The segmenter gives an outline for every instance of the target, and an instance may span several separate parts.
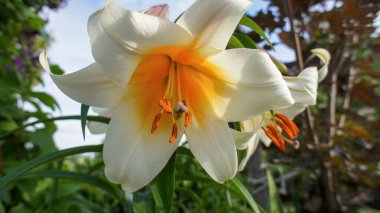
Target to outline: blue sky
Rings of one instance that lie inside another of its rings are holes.
[[[97,10],[103,7],[105,0],[69,0],[67,6],[57,11],[45,11],[42,15],[49,19],[46,31],[52,35],[53,39],[47,51],[50,62],[57,64],[68,73],[78,70],[94,62],[91,52],[90,44],[87,32],[87,20],[90,15]],[[79,121],[63,121],[58,123],[58,132],[54,135],[57,145],[61,148],[69,148],[69,147],[101,143],[105,135],[91,135],[88,131],[86,134],[86,141],[83,140]],[[172,21],[191,4],[195,0],[113,0],[129,10],[139,11],[150,8],[152,6],[167,3],[170,8],[170,17]],[[55,112],[54,116],[79,114],[80,110],[80,104],[72,100],[63,94],[54,84],[49,76],[45,75],[44,77],[46,84],[45,88],[38,88],[48,92],[56,98],[61,107],[62,111]],[[277,58],[286,61],[294,60],[294,53],[285,47],[280,45],[274,54]],[[249,12],[253,14],[258,10],[267,5],[267,3],[261,0],[251,0],[253,4]]]

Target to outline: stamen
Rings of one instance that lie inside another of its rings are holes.
[[[190,126],[192,119],[192,114],[190,111],[185,114],[185,119],[184,126],[186,127]]]
[[[276,120],[276,122],[281,128],[288,136],[290,139],[294,139],[295,137],[295,136],[291,129],[281,120]]]
[[[188,109],[188,113],[187,111],[185,115],[185,119],[184,126],[186,127],[190,126],[192,119],[192,113]],[[186,100],[182,100],[183,104],[189,109],[189,106],[189,104]]]
[[[159,102],[159,106],[161,106],[164,111],[170,114],[172,114],[172,108],[170,99],[160,99]]]
[[[178,128],[176,124],[174,123],[173,125],[171,137],[169,139],[169,143],[173,143],[177,140],[178,134]]]
[[[161,116],[161,113],[160,113],[156,114],[156,115],[153,122],[151,130],[151,134],[153,134],[156,130],[158,127]]]
[[[296,124],[290,119],[286,116],[282,114],[277,114],[279,113],[275,114],[276,118],[280,119],[282,121],[289,127],[293,134],[293,135],[297,136],[296,135],[300,134],[300,132]]]
[[[274,143],[281,151],[285,151],[285,142],[282,136],[279,134],[277,129],[276,128],[273,124],[269,124],[271,125],[266,126],[267,129],[262,128],[265,133]]]

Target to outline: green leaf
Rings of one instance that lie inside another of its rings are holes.
[[[3,120],[5,121],[0,121],[1,122],[0,129],[0,133],[4,133],[3,134],[11,132],[17,129],[18,127],[16,123],[12,120]]]
[[[191,158],[194,158],[194,156],[191,152],[190,149],[186,148],[182,146],[181,146],[177,148],[176,152],[177,154],[184,155]]]
[[[174,153],[165,167],[155,179],[155,180],[151,187],[153,197],[155,201],[158,212],[172,212],[173,201],[175,185],[175,166],[176,154]]]
[[[285,64],[282,63],[275,58],[271,56],[270,57],[271,59],[282,74],[286,74],[288,71],[288,70]]]
[[[282,205],[277,189],[275,182],[271,173],[268,169],[267,171],[267,177],[269,192],[269,211],[275,213],[281,213],[283,212]]]
[[[37,99],[46,106],[50,108],[50,109],[54,111],[57,108],[59,108],[58,104],[54,98],[48,94],[47,93],[39,92],[32,92],[31,91],[30,96]]]
[[[239,24],[243,25],[249,28],[258,34],[265,39],[268,44],[273,48],[273,46],[269,39],[262,28],[256,23],[253,20],[246,16],[243,16]]]
[[[50,65],[50,69],[52,73],[56,75],[60,75],[64,74],[64,71],[57,65]]]
[[[193,190],[191,188],[183,187],[177,187],[176,190],[177,192],[181,192],[183,193],[196,202],[200,207],[200,208],[204,208],[202,207],[204,206],[202,198]]]
[[[176,176],[176,180],[179,181],[184,181],[184,180],[196,182],[201,182],[212,185],[214,187],[221,188],[226,187],[231,192],[240,197],[247,202],[254,212],[260,213],[264,212],[265,213],[265,211],[262,207],[258,206],[249,192],[245,187],[236,177],[230,180],[224,184],[220,184],[216,182],[208,177],[196,175],[188,174],[177,174]]]
[[[58,170],[44,170],[46,171],[42,171],[29,173],[18,178],[17,179],[39,178],[47,177],[58,178],[68,179],[80,182],[89,184],[93,186],[98,187],[108,192],[112,195],[117,198],[119,198],[119,196],[116,190],[115,189],[109,182],[102,179],[85,174],[74,172]]]
[[[254,212],[259,213],[261,212],[258,206],[254,200],[252,196],[248,190],[246,188],[239,180],[237,177],[235,177],[228,182],[231,183],[232,183],[233,187],[240,193],[241,197],[245,199]]]
[[[57,149],[52,136],[53,132],[48,128],[44,128],[42,129],[38,129],[34,132],[29,133],[30,137],[30,140],[34,145],[38,147],[38,148],[43,154],[58,150]]]
[[[152,197],[152,194],[148,193],[134,192],[133,195],[133,211],[131,212],[141,213],[139,212],[148,213],[155,213],[154,201]]]
[[[257,49],[256,43],[247,35],[242,33],[236,33],[234,34],[236,37],[245,48],[256,49]]]
[[[54,152],[48,154],[34,159],[17,168],[5,176],[0,179],[0,188],[20,177],[27,172],[36,167],[47,162],[60,158],[72,155],[89,152],[101,152],[102,150],[102,145],[96,145],[92,146],[84,146],[67,149]]]
[[[85,130],[87,119],[88,112],[89,110],[89,106],[87,105],[82,104],[81,107],[81,125],[83,137],[84,141],[85,139]]]
[[[227,48],[231,49],[234,48],[244,48],[244,46],[235,35],[232,35],[227,45]]]

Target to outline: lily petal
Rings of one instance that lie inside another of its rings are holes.
[[[103,10],[101,16],[101,23],[107,33],[117,42],[122,46],[135,52],[142,53],[146,53],[157,47],[168,46],[187,46],[193,43],[193,37],[184,29],[174,23],[168,21],[161,18],[141,13],[126,10],[121,7],[112,1],[109,1]]]
[[[210,84],[213,84],[215,92],[211,93],[205,89],[202,92],[202,84],[198,85],[200,94],[205,95],[210,102],[211,110],[207,108],[198,109],[208,111],[204,114],[213,114],[228,121],[238,121],[245,120],[262,113],[270,109],[277,109],[286,107],[292,105],[294,101],[282,76],[268,55],[264,52],[260,50],[246,49],[231,49],[219,53],[207,58],[207,61],[218,67],[220,76],[215,76],[209,75],[212,79]],[[193,75],[202,75],[196,72]]]
[[[68,74],[62,75],[56,75],[51,72],[48,63],[47,59],[46,52],[41,53],[39,58],[41,64],[46,71],[48,71],[51,77],[59,89],[71,98],[81,103],[88,105],[100,107],[112,107],[116,105],[122,98],[125,93],[124,89],[123,89],[112,82],[106,75],[102,68],[98,63],[94,63],[76,72]]]
[[[217,182],[222,183],[228,179],[232,178],[236,174],[237,168],[237,154],[232,135],[226,122],[206,117],[199,118],[199,115],[193,117],[192,124],[185,130],[189,145],[191,151],[208,174]]]
[[[247,143],[248,143],[248,146],[245,155],[242,160],[241,160],[239,164],[238,169],[240,171],[244,170],[244,169],[250,158],[253,155],[257,148],[259,144],[259,139],[260,139],[258,134],[256,132],[249,140]]]
[[[141,56],[125,48],[118,43],[110,37],[110,35],[105,31],[101,22],[101,17],[104,12],[100,10],[90,16],[87,26],[92,48],[92,52],[93,56],[97,63],[101,65],[108,76],[117,84],[122,87],[126,85],[139,63],[141,59]]]
[[[260,115],[256,116],[251,119],[240,122],[240,127],[243,132],[256,132],[261,129],[262,126],[264,122],[264,118],[263,115]]]
[[[235,143],[237,149],[239,150],[243,150],[248,148],[249,144],[248,145],[249,139],[255,134],[252,132],[242,132],[232,129],[230,129],[230,131],[233,136]]]
[[[87,126],[89,130],[92,134],[105,134],[107,130],[109,124],[100,122],[92,121],[88,121],[87,124]],[[101,116],[110,118],[114,110],[114,108],[107,108],[91,107],[93,111],[100,115]]]
[[[328,68],[331,57],[330,53],[325,49],[321,48],[317,48],[310,51],[315,55],[320,58],[320,60],[325,64],[319,69],[318,74],[318,82],[320,82],[325,79],[328,73]]]
[[[220,50],[224,50],[234,30],[242,17],[251,4],[248,0],[197,0],[194,4],[187,9],[177,22],[177,24],[181,26],[189,32],[192,36],[198,40],[198,46],[210,46]]]
[[[150,134],[151,123],[154,117],[154,114],[147,112],[146,119],[142,120],[137,112],[139,105],[133,99],[129,99],[118,107],[113,114],[107,132],[104,145],[103,156],[105,164],[105,173],[107,178],[112,182],[117,183],[122,185],[123,190],[128,191],[136,191],[149,183],[164,167],[177,147],[181,137],[178,137],[177,142],[171,144],[167,141],[171,134],[171,118],[168,116],[163,116],[159,127],[154,134]]]
[[[300,103],[310,105],[314,105],[316,102],[317,91],[318,85],[318,72],[316,67],[311,67],[304,69],[297,77],[285,76],[284,75],[284,80],[285,80],[291,93],[293,98],[295,99],[295,103]]]

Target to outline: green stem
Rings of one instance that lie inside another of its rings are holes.
[[[14,132],[24,129],[29,126],[32,126],[40,123],[44,123],[57,121],[68,120],[81,120],[81,116],[79,115],[72,115],[68,116],[62,116],[50,118],[42,119],[32,122],[25,124],[5,134],[0,136],[0,138],[8,135],[13,133]],[[109,123],[110,119],[110,118],[99,116],[87,116],[87,120],[90,121],[94,121],[104,123]]]
[[[78,147],[62,150],[47,154],[48,155],[41,156],[30,161],[12,171],[7,175],[1,178],[0,181],[0,188],[4,187],[7,184],[12,181],[21,176],[32,169],[44,163],[60,158],[72,155],[79,154],[87,152],[101,152],[103,147],[103,145],[94,145],[90,146],[84,146]]]

